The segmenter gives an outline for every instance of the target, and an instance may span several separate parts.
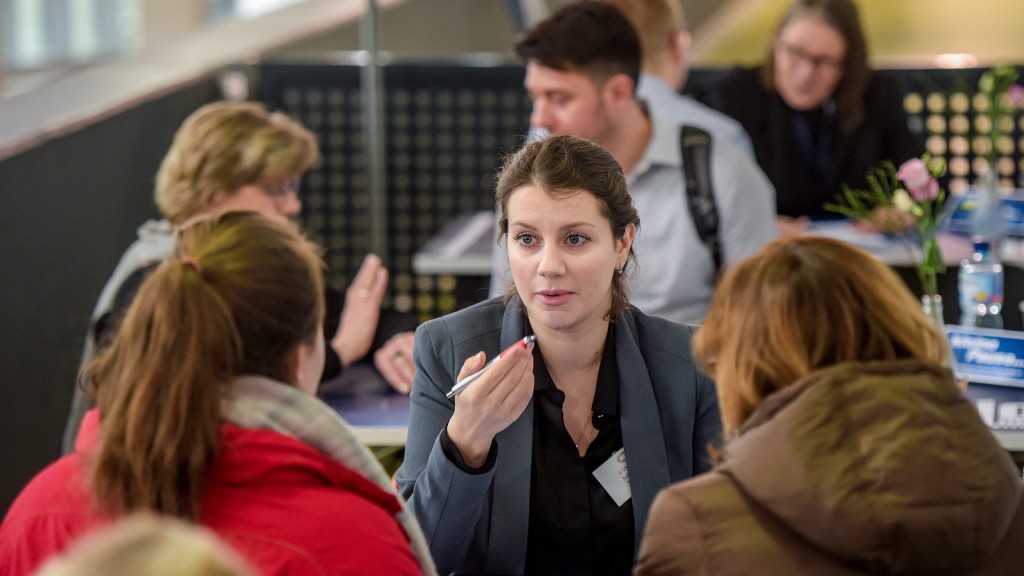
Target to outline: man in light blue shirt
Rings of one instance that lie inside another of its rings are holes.
[[[751,141],[740,123],[730,117],[680,93],[686,83],[689,72],[689,52],[692,38],[686,27],[684,14],[678,0],[606,0],[624,14],[638,34],[642,49],[642,71],[637,89],[637,97],[646,102],[655,114],[678,123],[696,126],[710,133],[716,141],[728,140],[756,162]]]
[[[516,51],[527,63],[525,86],[533,100],[531,127],[553,133],[566,133],[590,139],[609,150],[622,167],[642,224],[633,247],[638,256],[638,268],[630,280],[630,301],[644,312],[682,322],[701,323],[706,315],[716,282],[715,265],[710,251],[697,234],[687,203],[679,138],[680,122],[660,115],[657,110],[649,111],[635,93],[641,59],[639,39],[624,15],[609,4],[592,0],[566,5],[516,43]],[[750,156],[725,139],[713,139],[709,164],[720,222],[719,230],[726,268],[758,251],[762,246],[776,237],[774,189]],[[491,294],[502,294],[509,286],[507,254],[502,246],[495,251]]]

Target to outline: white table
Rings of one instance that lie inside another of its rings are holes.
[[[804,233],[825,236],[850,243],[869,252],[888,265],[893,266],[911,266],[920,259],[920,250],[915,248],[896,238],[879,233],[864,232],[856,229],[850,221],[837,220],[833,221],[814,221]],[[949,233],[940,233],[937,238],[940,250],[946,265],[956,266],[965,258],[969,257],[973,250],[973,243],[967,238]]]
[[[413,256],[413,269],[415,273],[425,275],[489,276],[491,271],[491,254],[494,249],[497,231],[494,212],[489,210],[472,213],[464,213],[451,221]]]

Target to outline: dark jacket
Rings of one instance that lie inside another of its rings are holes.
[[[865,188],[867,173],[886,159],[897,165],[924,152],[922,140],[910,131],[902,104],[903,98],[899,84],[892,76],[877,72],[872,74],[865,96],[865,120],[856,130],[848,134],[841,132],[831,115],[821,112],[804,115],[825,126],[831,144],[825,157],[824,188],[817,187],[810,172],[810,160],[802,151],[795,118],[800,114],[788,107],[777,93],[771,92],[762,84],[760,68],[737,68],[698,92],[700,101],[738,120],[752,140],[757,162],[776,188],[777,214],[789,216],[838,217],[835,213],[824,211],[823,204],[834,201],[844,183],[853,188]]]
[[[506,308],[497,298],[422,324],[416,332],[416,375],[411,396],[412,407],[404,463],[395,476],[397,483],[423,530],[440,573],[522,574],[525,566],[530,500],[534,408],[532,402],[518,419],[497,436],[496,463],[487,473],[467,474],[445,456],[438,437],[454,412],[454,402],[445,397],[466,358],[483,350],[489,359],[525,335],[522,303],[517,299]],[[652,501],[659,488],[709,469],[708,444],[719,441],[720,421],[713,382],[698,370],[690,351],[691,327],[630,310],[616,321],[615,350],[620,379],[620,420],[633,502],[636,547]]]
[[[662,491],[653,505],[640,555],[637,575],[730,574],[813,574],[817,576],[867,574],[992,575],[1024,572],[1024,489],[1019,472],[945,369],[912,361],[843,364],[817,372],[769,397],[749,418],[739,437],[726,446],[723,461],[710,473]]]

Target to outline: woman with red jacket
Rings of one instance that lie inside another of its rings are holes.
[[[379,465],[332,410],[314,397],[324,361],[322,263],[314,246],[291,227],[251,213],[230,212],[183,229],[178,240],[177,255],[166,261],[143,283],[111,345],[82,372],[97,393],[97,409],[90,413],[80,434],[76,452],[47,467],[20,493],[0,528],[0,574],[28,574],[83,535],[117,517],[145,510],[185,519],[210,528],[264,574],[413,574],[434,572],[422,535]]]

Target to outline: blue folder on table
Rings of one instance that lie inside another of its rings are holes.
[[[979,206],[979,191],[972,189],[963,195],[951,197],[947,200],[943,218],[940,224],[940,230],[962,235],[969,236],[974,234],[972,218]],[[1024,190],[1018,188],[1011,195],[1001,196],[1001,211],[1003,231],[1007,236],[1024,237]]]

